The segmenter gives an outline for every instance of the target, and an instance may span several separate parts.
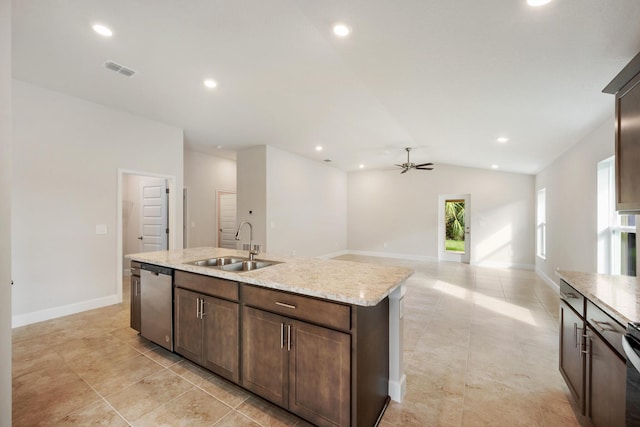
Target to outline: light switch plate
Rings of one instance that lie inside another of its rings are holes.
[[[97,226],[96,224],[95,230],[96,234],[101,235],[107,234],[107,225],[105,224],[98,224]]]

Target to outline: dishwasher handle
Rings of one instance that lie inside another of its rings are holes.
[[[164,275],[172,276],[173,272],[174,271],[170,268],[151,264],[146,264],[142,263],[140,268],[141,270],[145,270],[150,272],[154,274],[155,275],[163,274]]]

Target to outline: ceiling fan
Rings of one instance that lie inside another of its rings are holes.
[[[433,163],[427,163],[417,164],[410,162],[410,155],[411,147],[406,147],[405,149],[407,152],[407,163],[399,164],[394,165],[402,168],[401,174],[407,173],[406,172],[411,169],[424,170],[433,170]]]

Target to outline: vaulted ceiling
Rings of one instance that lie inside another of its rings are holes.
[[[613,97],[600,91],[640,49],[640,0],[556,0],[536,9],[519,0],[13,0],[13,76],[17,79],[183,128],[187,149],[226,157],[243,148],[265,143],[319,161],[329,159],[342,170],[385,167],[405,160],[404,146],[415,147],[411,160],[486,168],[496,165],[502,170],[534,174],[613,114]],[[137,72],[132,78],[104,68],[105,61],[113,61]],[[336,22],[346,23],[353,33],[340,39],[331,30]],[[105,39],[91,29],[96,22],[111,27],[114,36]],[[202,84],[205,78],[215,79],[217,87],[209,90]],[[505,144],[495,141],[500,135],[509,138]]]

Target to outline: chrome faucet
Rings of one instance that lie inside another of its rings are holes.
[[[235,240],[240,241],[240,231],[243,225],[246,224],[249,226],[250,230],[249,255],[249,258],[252,262],[254,259],[254,257],[260,253],[260,245],[253,245],[253,227],[251,223],[247,221],[243,221],[239,226],[235,236]]]

